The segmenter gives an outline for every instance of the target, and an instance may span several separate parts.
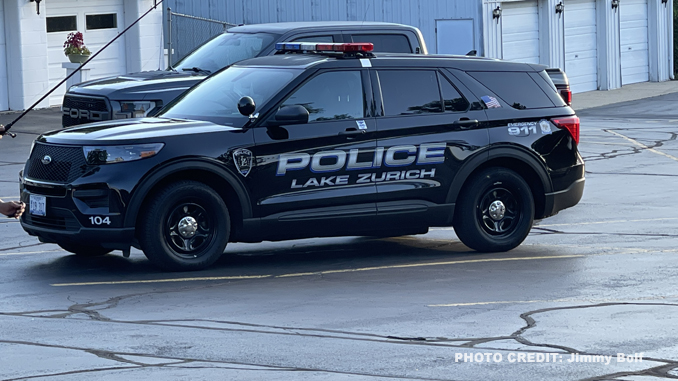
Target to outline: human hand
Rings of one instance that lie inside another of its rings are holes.
[[[8,202],[0,202],[0,213],[5,215],[9,217],[13,217],[17,219],[21,217],[21,216],[25,210],[25,205],[23,202],[12,201]]]

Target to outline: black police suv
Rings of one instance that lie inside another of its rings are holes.
[[[72,86],[64,96],[62,107],[62,126],[66,127],[98,121],[143,117],[154,115],[157,111],[191,87],[215,72],[240,60],[274,54],[275,43],[283,41],[342,42],[373,42],[377,52],[410,53],[427,54],[426,46],[419,30],[414,27],[400,24],[377,22],[298,22],[246,25],[234,27],[203,44],[168,70],[149,71],[97,79]]]
[[[153,263],[167,270],[193,270],[208,267],[221,256],[228,242],[253,242],[347,235],[386,236],[427,233],[429,227],[452,226],[463,243],[478,251],[505,251],[515,248],[527,237],[534,219],[542,219],[578,203],[584,188],[584,164],[578,151],[579,119],[558,94],[543,66],[467,57],[408,55],[371,55],[371,44],[337,44],[293,43],[277,45],[281,54],[245,60],[213,75],[161,111],[157,118],[99,122],[38,136],[21,176],[21,199],[29,206],[20,223],[27,232],[79,255],[101,255],[120,248],[126,256],[131,246],[140,248]]]

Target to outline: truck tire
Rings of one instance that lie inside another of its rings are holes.
[[[512,170],[498,167],[486,169],[473,176],[465,186],[456,204],[454,220],[454,228],[458,237],[466,246],[477,251],[486,252],[501,252],[510,250],[521,244],[527,236],[532,226],[534,215],[534,199],[530,188],[523,178]]]
[[[230,221],[228,209],[224,201],[215,190],[204,184],[196,181],[184,180],[169,185],[155,194],[144,209],[139,238],[143,252],[152,263],[163,269],[171,271],[185,271],[200,270],[208,267],[218,260],[223,253],[230,235]]]

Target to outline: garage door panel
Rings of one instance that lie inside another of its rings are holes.
[[[597,25],[595,0],[573,0],[567,2],[564,15],[565,51],[565,71],[569,79],[571,88],[574,93],[595,90],[597,89],[597,70],[598,66],[597,59]]]
[[[506,60],[520,62],[539,63],[540,59],[539,40],[539,29],[537,1],[518,1],[520,2],[502,3],[502,41],[503,59]]]
[[[640,82],[644,82],[649,80],[648,20],[648,5],[647,0],[625,0],[620,2],[620,25],[622,85]]]

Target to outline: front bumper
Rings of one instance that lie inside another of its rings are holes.
[[[38,237],[41,242],[49,243],[79,245],[96,245],[111,249],[127,249],[134,244],[135,231],[133,227],[123,227],[123,206],[118,193],[108,188],[107,184],[88,184],[87,188],[75,187],[69,184],[49,183],[25,178],[22,171],[20,175],[20,190],[21,200],[28,206],[21,219],[22,228],[30,235]],[[31,197],[44,197],[46,206],[44,216],[32,214],[31,205]]]

